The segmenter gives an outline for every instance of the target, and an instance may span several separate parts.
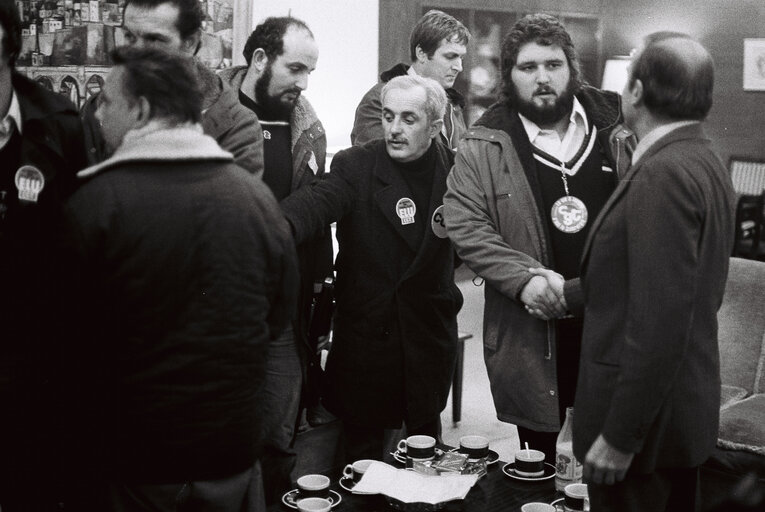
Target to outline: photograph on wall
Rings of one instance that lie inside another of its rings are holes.
[[[759,38],[757,39],[744,39],[743,90],[756,91],[765,91],[765,38]]]

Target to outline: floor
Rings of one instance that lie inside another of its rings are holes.
[[[483,285],[477,287],[472,281],[473,275],[464,270],[459,270],[457,276],[457,281],[465,300],[463,307],[458,316],[459,331],[471,333],[473,337],[465,342],[464,374],[461,421],[455,425],[452,421],[452,412],[451,395],[446,408],[442,414],[443,434],[444,441],[451,445],[458,445],[460,436],[473,434],[486,436],[490,441],[490,448],[500,454],[500,460],[509,461],[514,460],[514,454],[519,448],[516,426],[498,421],[492,399],[485,364],[483,358],[482,332],[483,316]]]

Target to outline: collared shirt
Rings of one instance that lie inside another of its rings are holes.
[[[22,129],[22,120],[20,106],[15,90],[12,92],[11,101],[8,112],[4,118],[0,122],[0,148],[3,148],[9,141],[13,133],[13,126],[21,135]]]
[[[589,127],[586,112],[578,99],[574,98],[568,126],[563,138],[561,139],[556,130],[543,129],[527,118],[519,114],[522,123],[531,143],[538,148],[562,162],[567,162],[576,155],[589,131]],[[566,174],[573,176],[579,169],[565,169]]]
[[[671,132],[677,129],[694,124],[699,123],[699,121],[691,120],[686,121],[678,121],[666,124],[653,129],[640,140],[633,153],[632,158],[632,165],[634,166],[647,151],[652,146],[660,139]]]

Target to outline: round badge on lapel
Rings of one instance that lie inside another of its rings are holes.
[[[440,205],[434,212],[431,221],[431,226],[434,233],[437,237],[442,239],[447,238],[447,232],[445,226],[444,213],[444,205]]]
[[[37,202],[40,193],[43,189],[45,185],[45,179],[43,173],[36,167],[29,165],[24,165],[18,169],[15,175],[14,181],[18,191],[19,200],[25,202]]]
[[[414,202],[409,198],[405,197],[398,200],[396,204],[396,214],[400,219],[402,225],[406,225],[414,223],[415,221],[414,217],[416,212],[416,206]]]

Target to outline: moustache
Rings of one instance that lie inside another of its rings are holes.
[[[552,87],[548,86],[540,86],[534,93],[534,95],[551,94],[558,96],[556,92]]]

